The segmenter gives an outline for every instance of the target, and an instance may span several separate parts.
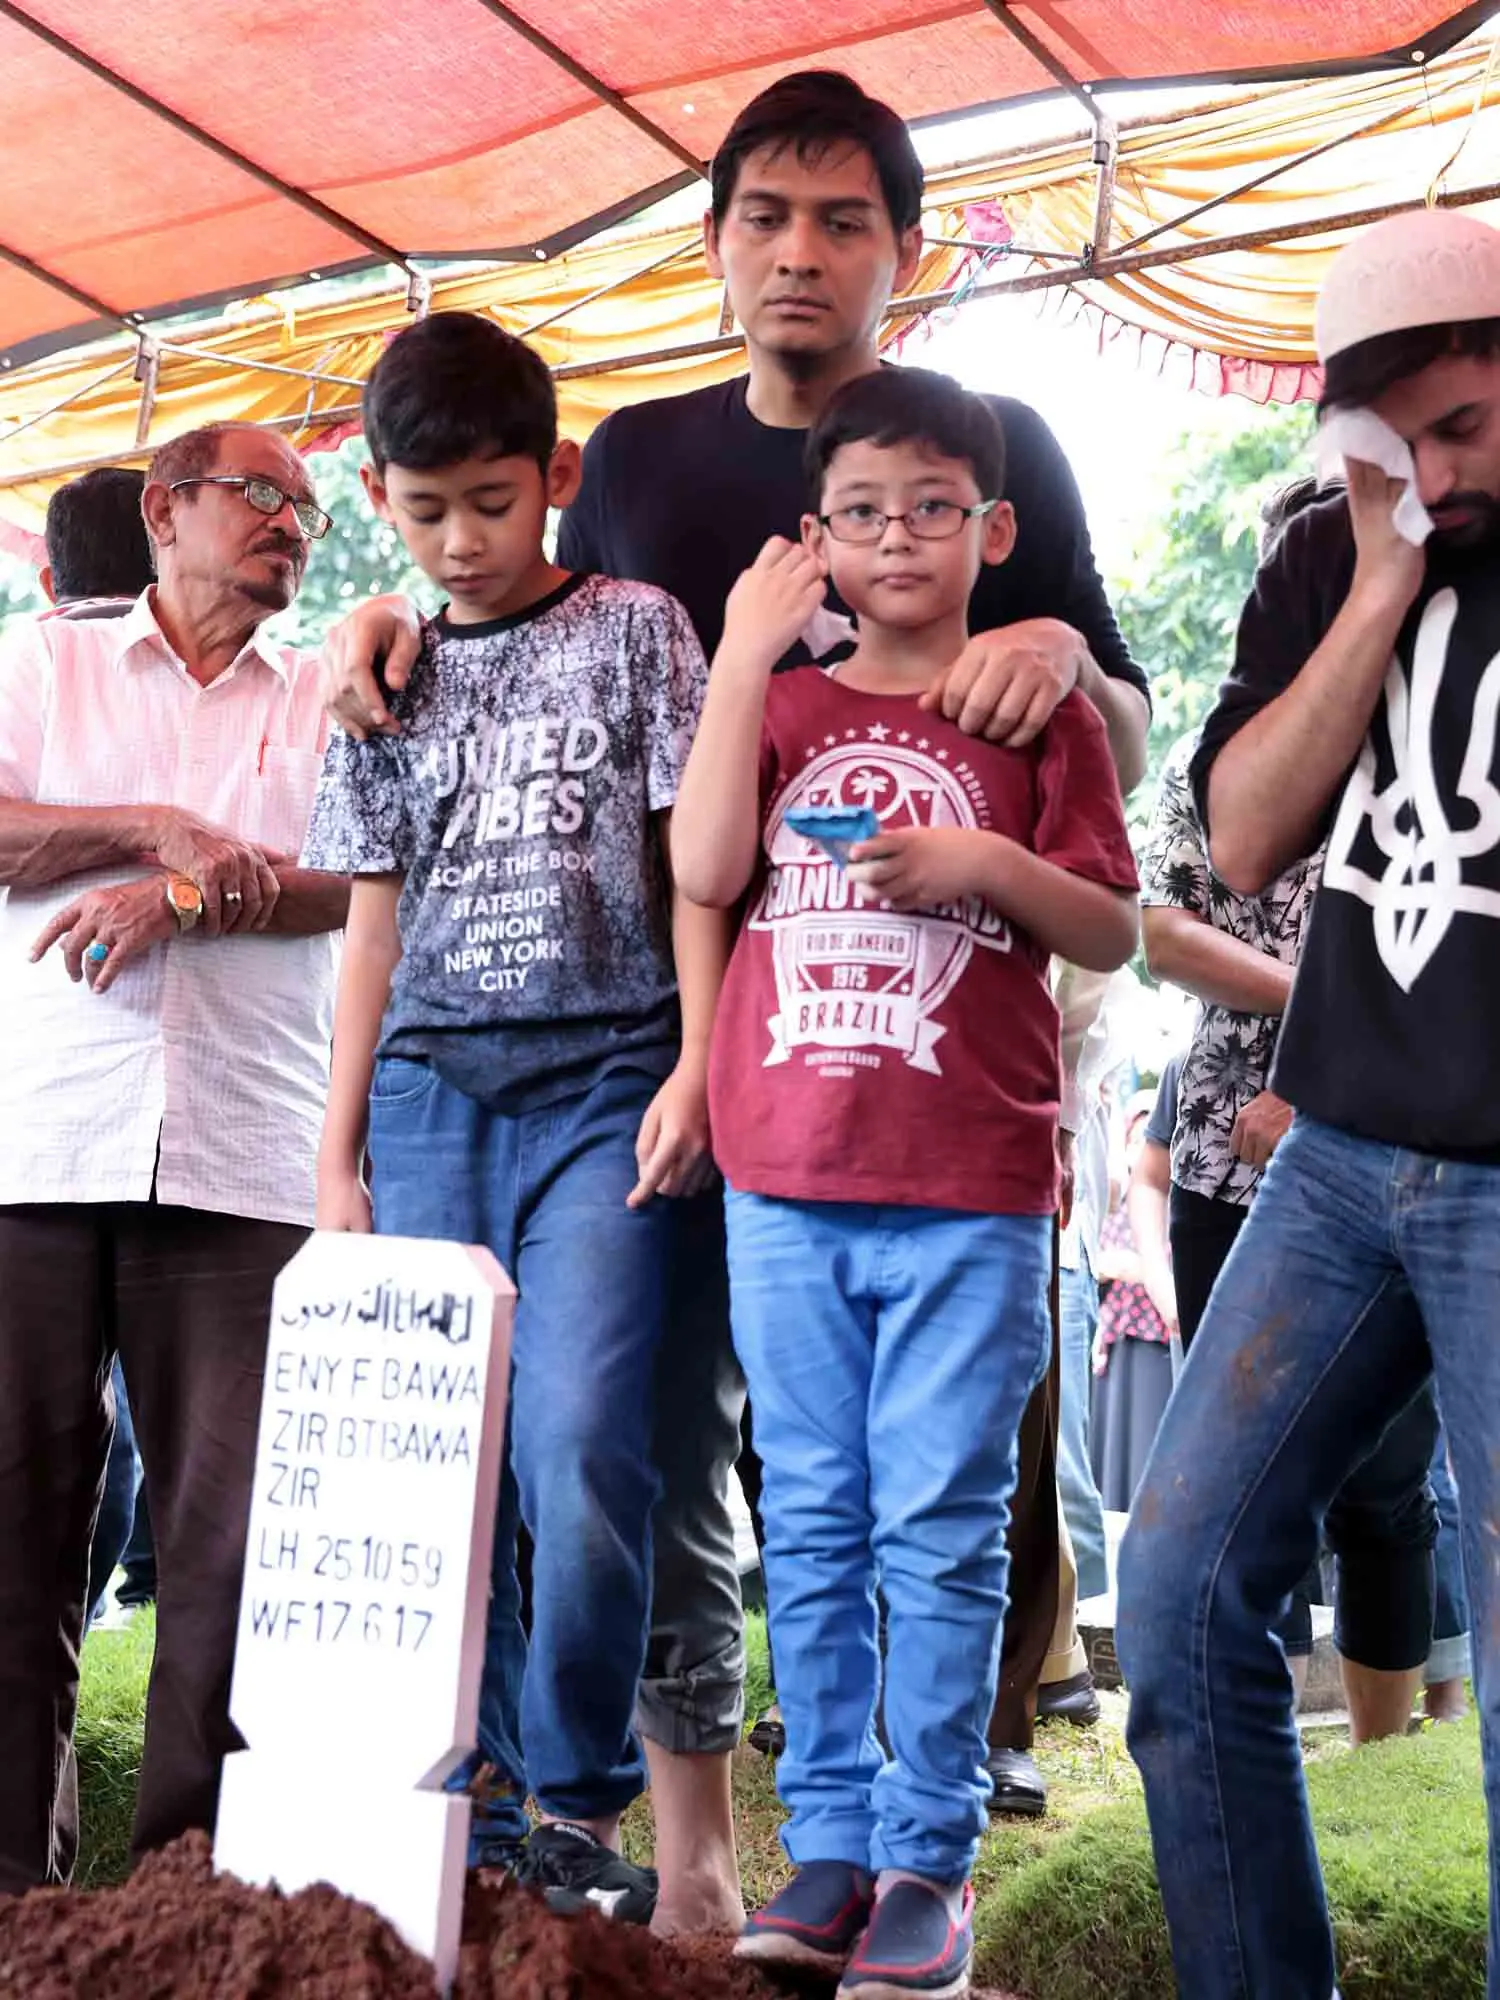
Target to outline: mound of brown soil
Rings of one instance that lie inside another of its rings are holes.
[[[5,2000],[435,2000],[430,1969],[373,1910],[322,1886],[287,1897],[213,1872],[207,1837],[192,1834],[145,1862],[124,1886],[90,1893],[45,1890],[0,1903],[0,1995]],[[642,1930],[610,1924],[590,1913],[563,1920],[508,1882],[474,1882],[467,1900],[461,1966],[453,2000],[743,2000],[768,2000],[774,1989],[748,1968],[730,1959],[725,1941],[663,1944]]]
[[[93,1892],[42,1890],[0,1903],[0,2000],[436,2000],[430,1969],[373,1910],[323,1886],[288,1897],[213,1872],[208,1838],[195,1833],[147,1860],[124,1886]],[[641,1929],[612,1924],[591,1913],[560,1919],[534,1896],[497,1877],[472,1881],[466,1903],[460,1969],[452,2000],[776,2000],[786,1992],[730,1954],[728,1939],[660,1942]]]

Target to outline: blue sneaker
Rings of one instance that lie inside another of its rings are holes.
[[[791,1881],[762,1909],[750,1915],[733,1955],[757,1961],[837,1971],[846,1964],[871,1915],[874,1884],[869,1875],[842,1861],[812,1861],[798,1868]]]
[[[966,1884],[960,1918],[955,1923],[939,1890],[919,1883],[904,1881],[893,1884],[876,1902],[868,1926],[850,1958],[838,1988],[838,2000],[906,2000],[913,1995],[926,1996],[926,2000],[953,2000],[969,1990],[973,1940],[973,1890]]]

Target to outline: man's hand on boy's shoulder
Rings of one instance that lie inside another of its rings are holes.
[[[868,902],[880,901],[899,911],[916,910],[960,900],[977,892],[978,862],[976,842],[995,838],[968,828],[909,826],[883,831],[870,840],[857,843],[849,850],[848,873]]]
[[[921,696],[922,708],[941,713],[968,735],[980,735],[1005,747],[1024,748],[1037,738],[1062,700],[1076,687],[1090,654],[1080,633],[1062,620],[1044,617],[1024,620],[975,635],[956,658]]]
[[[763,663],[768,671],[789,650],[825,600],[825,581],[815,561],[804,545],[775,535],[768,540],[752,565],[740,575],[728,596],[719,655],[751,663]]]
[[[389,694],[404,690],[423,643],[421,617],[415,604],[403,595],[387,595],[369,599],[329,629],[321,650],[320,679],[324,705],[335,721],[356,741],[365,741],[372,734],[399,734],[400,726],[387,707],[381,681]]]
[[[714,1173],[709,1126],[706,1075],[702,1066],[683,1059],[664,1082],[643,1116],[636,1144],[638,1180],[627,1199],[628,1207],[641,1208],[655,1196],[693,1196],[706,1190]]]

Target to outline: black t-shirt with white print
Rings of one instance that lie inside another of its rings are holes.
[[[1500,696],[1500,547],[1457,551],[1429,542],[1425,584],[1403,626],[1369,733],[1315,838],[1328,837],[1325,867],[1270,1080],[1275,1090],[1308,1115],[1358,1135],[1433,1153],[1500,1159],[1500,921],[1500,766],[1495,735]],[[1346,501],[1337,495],[1296,516],[1259,575],[1241,621],[1234,664],[1192,763],[1192,781],[1206,826],[1208,773],[1225,743],[1290,683],[1326,634],[1348,593],[1355,555]]]
[[[383,1026],[380,1053],[426,1060],[452,1085],[492,1108],[511,1110],[555,1099],[615,1060],[664,1076],[675,1061],[680,1035],[667,877],[654,816],[673,805],[707,683],[704,658],[683,608],[659,589],[593,576],[574,576],[544,600],[511,617],[465,626],[432,619],[407,687],[389,702],[402,733],[361,743],[336,732],[330,741],[304,853],[305,866],[353,874],[402,873],[398,920],[403,948]]]

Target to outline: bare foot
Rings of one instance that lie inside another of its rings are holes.
[[[659,1897],[650,1928],[655,1936],[665,1938],[719,1933],[737,1936],[744,1928],[746,1912],[738,1883],[709,1871],[672,1884],[670,1896],[665,1890]]]
[[[739,1883],[733,1817],[731,1753],[676,1753],[648,1739],[645,1744],[655,1821],[655,1859],[661,1885],[651,1928],[660,1938],[727,1931],[736,1935],[743,1929],[745,1914]]]
[[[1464,1681],[1459,1677],[1431,1684],[1425,1688],[1423,1705],[1426,1717],[1434,1722],[1445,1723],[1459,1721],[1467,1714],[1468,1705]]]

